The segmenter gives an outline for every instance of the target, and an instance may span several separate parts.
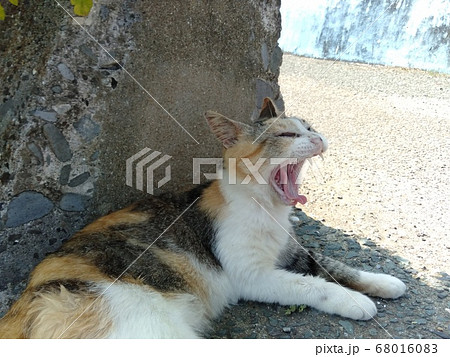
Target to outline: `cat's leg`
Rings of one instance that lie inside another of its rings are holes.
[[[283,259],[284,263],[283,268],[290,271],[302,274],[307,274],[321,277],[328,281],[333,282],[370,295],[385,298],[397,298],[404,294],[406,287],[404,283],[395,277],[385,274],[380,274],[356,270],[340,262],[325,256],[310,251],[306,252],[303,248],[297,245],[297,247],[292,247]]]
[[[253,261],[248,264],[233,264],[225,269],[232,273],[234,281],[238,283],[238,288],[242,298],[264,302],[276,302],[284,305],[305,304],[325,312],[337,314],[348,318],[366,320],[376,315],[376,307],[373,301],[362,293],[389,298],[395,298],[401,296],[406,289],[404,284],[396,278],[385,274],[376,274],[356,270],[332,259],[320,255],[305,251],[297,245],[288,248],[276,268],[267,263],[267,260]]]
[[[355,291],[325,280],[319,277],[307,276],[268,266],[255,269],[255,266],[245,266],[235,267],[232,273],[232,279],[236,284],[241,298],[260,302],[277,303],[284,305],[295,305],[304,304],[325,312],[357,320],[366,320],[371,318],[375,315],[377,310],[375,304],[367,296]]]

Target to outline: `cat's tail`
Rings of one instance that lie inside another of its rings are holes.
[[[26,307],[30,302],[32,298],[28,292],[24,292],[24,293],[18,301],[16,301],[8,312],[0,321],[0,339],[18,339],[25,338],[26,322],[27,320]]]
[[[101,338],[107,336],[111,328],[111,321],[107,317],[107,313],[102,300],[98,298],[98,294],[88,290],[79,290],[75,291],[61,281],[48,283],[38,288],[28,288],[0,321],[0,338],[7,339],[34,338]]]

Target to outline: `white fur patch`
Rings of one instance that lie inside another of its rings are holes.
[[[118,282],[108,288],[107,284],[97,284],[100,293],[104,292],[103,297],[109,307],[109,315],[113,324],[109,338],[199,338],[197,331],[201,329],[204,322],[204,309],[198,299],[188,294],[179,295],[168,298],[143,286]]]
[[[363,286],[367,286],[364,292],[374,296],[385,298],[390,298],[394,299],[400,297],[405,293],[406,289],[406,285],[401,281],[397,278],[386,274],[378,274],[367,272],[360,271],[360,281]]]

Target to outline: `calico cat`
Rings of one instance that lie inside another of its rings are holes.
[[[305,304],[325,312],[353,319],[368,320],[376,314],[376,306],[364,293],[385,298],[397,298],[405,292],[405,285],[393,276],[359,271],[319,254],[306,251],[296,240],[288,218],[293,204],[306,202],[306,198],[298,193],[297,177],[306,159],[322,154],[327,148],[327,141],[300,119],[282,117],[271,99],[266,98],[258,119],[251,126],[237,122],[211,111],[206,113],[206,119],[211,129],[224,147],[224,179],[212,181],[183,194],[165,194],[158,197],[151,196],[126,208],[98,219],[77,233],[56,252],[50,255],[33,270],[25,292],[0,322],[0,337],[7,338],[193,338],[202,336],[210,320],[218,316],[225,307],[241,299],[286,305]]]

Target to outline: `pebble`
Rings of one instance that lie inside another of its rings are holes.
[[[85,172],[81,174],[72,179],[68,184],[70,187],[74,187],[78,186],[82,184],[90,177],[90,173],[89,172]]]
[[[107,20],[109,16],[109,11],[110,11],[108,7],[107,6],[102,4],[101,6],[100,4],[100,9],[99,13],[100,17],[103,21]]]
[[[348,321],[344,320],[339,320],[339,323],[344,329],[348,334],[353,334],[354,330],[353,324]]]
[[[8,207],[7,214],[6,228],[15,227],[36,219],[40,218],[48,214],[54,207],[53,203],[46,197],[42,194],[34,191],[26,191],[19,194],[17,197],[13,198]]]
[[[327,245],[326,243],[325,249],[330,250],[337,250],[341,249],[341,245],[338,243],[328,243]]]
[[[63,77],[64,78],[70,81],[73,81],[75,78],[71,70],[68,68],[66,64],[62,63],[61,63],[57,65],[57,68]]]
[[[84,115],[81,119],[73,124],[74,127],[81,136],[88,142],[92,140],[99,135],[100,131],[100,126],[96,122],[91,119],[90,115]]]
[[[97,61],[97,57],[94,53],[92,49],[85,44],[82,44],[79,48],[81,52],[87,56],[89,58],[94,61]]]
[[[269,66],[269,70],[273,73],[277,73],[279,70],[280,65],[282,61],[283,52],[279,46],[277,46],[273,49],[272,53]]]
[[[376,245],[374,242],[367,239],[363,239],[361,240],[363,245],[371,247],[377,246]]]
[[[377,336],[378,333],[376,329],[375,328],[371,328],[368,330],[370,335],[373,336]]]
[[[408,259],[396,256],[395,259],[399,262],[403,264],[405,264],[405,265],[410,263]]]
[[[361,250],[361,248],[360,244],[354,241],[350,240],[347,241],[348,249],[355,250]]]
[[[291,328],[289,327],[283,327],[283,332],[288,333],[292,332],[291,331]]]
[[[41,165],[44,161],[43,155],[41,150],[40,147],[33,142],[31,142],[27,144],[27,147],[30,151],[38,160]]]
[[[68,165],[64,165],[61,169],[59,180],[59,181],[61,185],[66,185],[68,184],[71,170],[71,166],[69,163]]]
[[[268,48],[266,43],[264,42],[261,47],[261,54],[264,71],[265,69],[266,71],[269,65],[269,53]]]
[[[35,110],[32,114],[37,117],[49,122],[56,122],[57,120],[56,113],[54,112],[43,111],[39,110]]]
[[[317,242],[308,242],[304,244],[304,247],[307,248],[319,248],[320,246],[321,245]]]
[[[61,115],[64,114],[71,109],[71,105],[69,104],[60,104],[52,106],[52,109],[57,113]]]
[[[60,207],[62,210],[69,211],[81,211],[85,210],[86,205],[87,201],[87,197],[79,194],[71,193],[67,193],[62,196],[60,203]]]
[[[346,254],[346,258],[349,259],[353,258],[361,256],[360,255],[360,253],[359,252],[355,252],[351,251]]]
[[[94,161],[98,159],[99,157],[99,153],[100,155],[99,151],[96,151],[91,155],[90,160]]]
[[[51,88],[52,92],[58,94],[62,92],[62,90],[61,86],[57,85],[55,86],[54,86]]]
[[[64,162],[69,160],[72,158],[72,154],[71,150],[67,141],[61,132],[57,127],[52,124],[45,124],[43,128],[44,134],[49,141],[52,149],[55,155],[60,161]]]
[[[443,299],[447,298],[448,294],[448,293],[444,291],[444,292],[439,293],[437,294],[438,298]]]

